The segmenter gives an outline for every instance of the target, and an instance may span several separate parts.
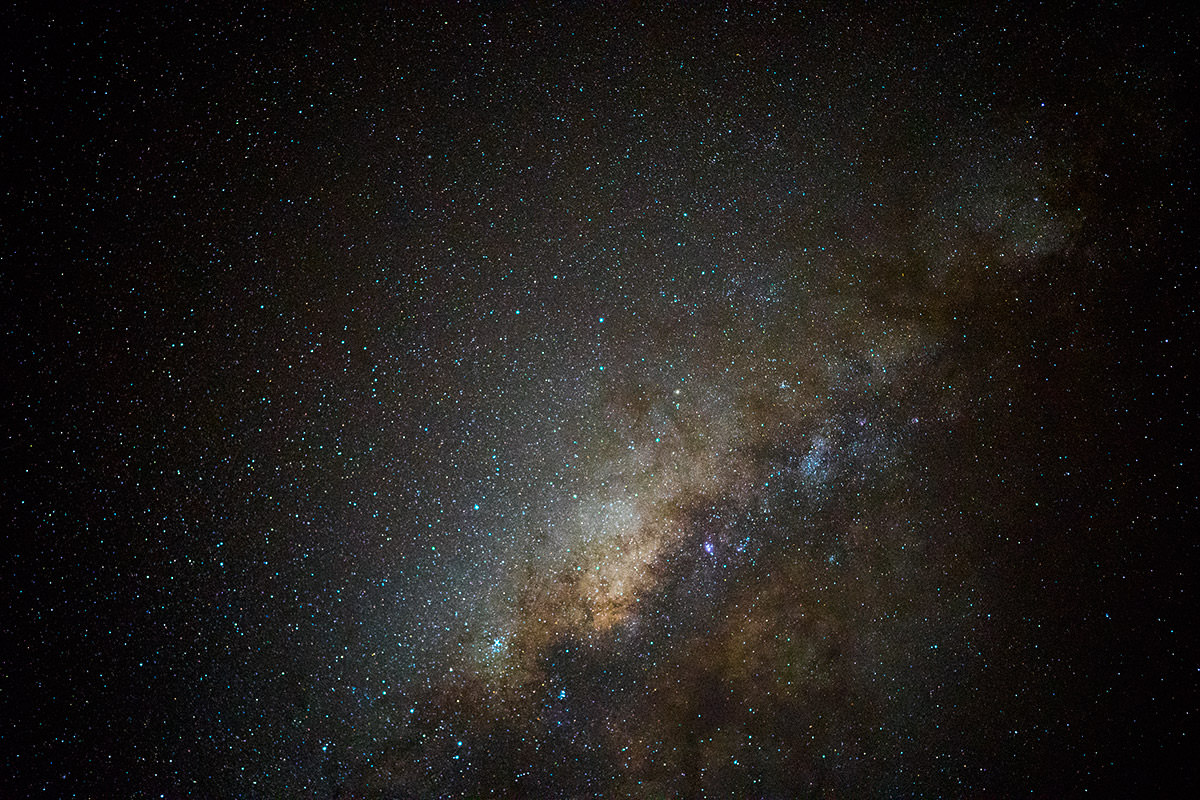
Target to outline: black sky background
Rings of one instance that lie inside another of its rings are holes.
[[[1189,732],[1196,712],[1194,400],[1194,24],[1188,12],[1127,6],[766,8],[541,4],[225,13],[194,5],[155,11],[19,9],[7,15],[2,119],[5,409],[3,727],[5,796],[1024,796],[1188,795],[1197,778]],[[561,556],[559,510],[621,469],[624,445],[607,432],[668,413],[665,373],[695,393],[699,427],[801,431],[752,438],[723,456],[752,477],[792,474],[794,506],[732,478],[679,484],[669,516],[647,504],[640,536],[658,555],[632,568],[644,611],[543,625],[539,613],[575,614],[575,584],[526,576]],[[762,375],[761,353],[786,363],[829,365],[828,395],[798,417]],[[874,374],[876,329],[910,330],[915,352],[882,394],[853,394]],[[762,689],[760,663],[815,663],[804,689],[781,695]],[[841,450],[815,488],[795,476],[820,431]],[[807,631],[834,645],[811,657],[775,649],[780,631]],[[719,408],[728,382],[746,386],[751,410],[730,423]],[[470,667],[493,634],[520,667]],[[810,618],[795,610],[831,580],[834,609]],[[573,478],[550,472],[582,440],[586,466]],[[728,730],[772,743],[740,758]],[[855,671],[877,656],[888,690]],[[738,614],[757,603],[769,621],[738,628]],[[813,317],[811,345],[789,309]],[[732,579],[706,567],[706,541]],[[868,623],[854,609],[895,602]],[[527,597],[497,608],[493,588]]]

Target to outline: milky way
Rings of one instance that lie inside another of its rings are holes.
[[[1184,731],[1195,700],[1187,575],[1195,556],[1191,401],[1194,136],[1180,110],[1194,61],[1185,23],[1164,12],[969,10],[667,9],[611,5],[348,12],[16,15],[3,142],[18,178],[5,198],[6,353],[13,417],[4,449],[19,475],[6,489],[5,733],[16,794],[232,797],[963,797],[1164,791],[1188,777]]]

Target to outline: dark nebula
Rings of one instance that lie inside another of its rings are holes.
[[[1198,651],[1193,623],[1197,537],[1194,403],[1196,278],[1195,14],[1115,5],[774,7],[421,3],[399,8],[228,13],[199,4],[154,11],[24,5],[7,15],[1,112],[5,399],[3,733],[3,797],[663,798],[1195,796]]]

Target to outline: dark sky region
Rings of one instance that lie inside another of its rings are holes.
[[[1195,13],[1142,3],[717,5],[435,3],[227,13],[209,4],[67,10],[48,3],[11,8],[3,23],[2,205],[4,436],[0,796],[205,798],[1195,797],[1197,716],[1195,370],[1196,264]]]

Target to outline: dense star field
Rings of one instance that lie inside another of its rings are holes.
[[[769,8],[427,4],[398,9],[221,14],[204,5],[154,12],[15,10],[7,19],[2,113],[5,438],[2,677],[4,797],[536,798],[1165,796],[1197,779],[1195,590],[1195,242],[1194,21],[1190,15],[1086,5],[1026,13],[1017,8]]]

